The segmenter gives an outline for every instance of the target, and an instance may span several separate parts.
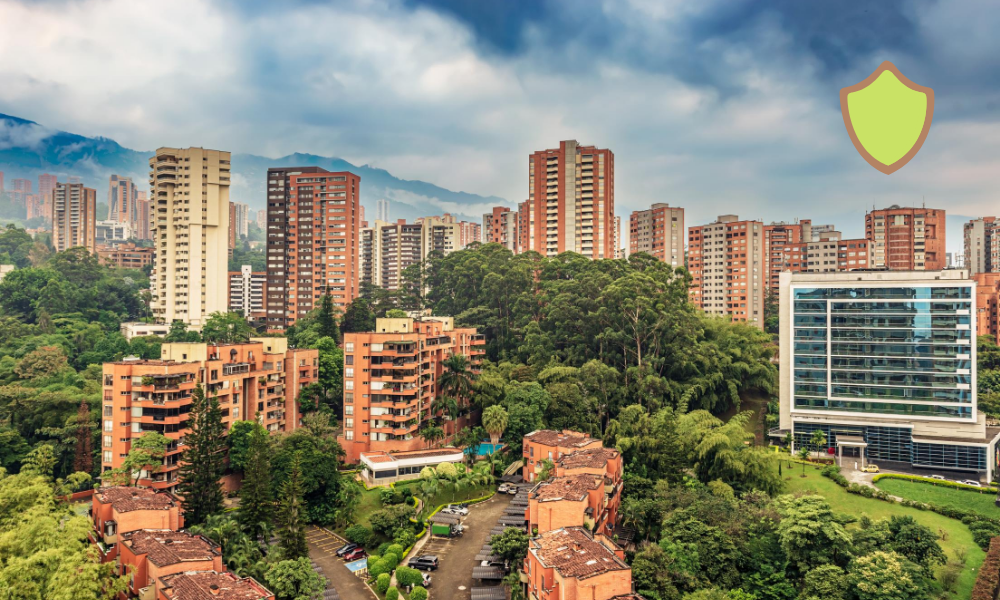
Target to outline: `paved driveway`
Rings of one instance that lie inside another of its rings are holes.
[[[356,577],[348,571],[343,561],[336,556],[335,551],[345,543],[319,528],[310,527],[307,533],[307,537],[310,558],[322,568],[322,573],[337,591],[341,600],[374,600],[374,596],[361,579]]]
[[[453,539],[433,537],[427,541],[424,547],[420,550],[420,554],[436,554],[440,559],[439,570],[431,572],[432,580],[431,597],[459,600],[470,600],[473,581],[471,576],[473,567],[478,565],[474,559],[510,500],[510,496],[503,494],[495,494],[490,500],[470,506],[470,513],[464,520],[465,533],[461,538]]]

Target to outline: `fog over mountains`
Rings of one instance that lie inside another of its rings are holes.
[[[148,189],[148,160],[154,152],[129,149],[108,138],[97,137],[93,138],[51,129],[37,123],[9,115],[0,114],[0,170],[4,173],[5,189],[12,189],[11,180],[18,178],[32,179],[37,190],[37,176],[43,173],[57,174],[62,182],[68,174],[80,176],[85,184],[97,190],[99,203],[107,201],[109,175],[114,174],[132,177],[140,189]],[[339,158],[297,153],[284,157],[272,158],[250,154],[233,154],[232,171],[231,201],[247,203],[254,210],[264,209],[266,172],[269,167],[288,166],[317,166],[333,171],[350,171],[361,176],[361,198],[369,221],[374,220],[376,200],[384,198],[390,201],[390,219],[410,219],[449,212],[467,220],[477,221],[494,205],[514,206],[503,198],[448,190],[424,181],[401,179],[384,170],[365,165],[357,166]]]

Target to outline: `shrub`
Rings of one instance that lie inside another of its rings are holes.
[[[390,586],[391,578],[390,574],[386,573],[380,573],[376,579],[376,588],[379,593],[384,594]]]
[[[387,574],[391,573],[391,569],[388,565],[385,560],[378,556],[370,556],[368,562],[368,568],[369,576],[377,578],[380,574]]]
[[[345,537],[350,541],[358,544],[362,546],[367,546],[372,540],[374,534],[372,530],[360,524],[356,524],[348,527],[345,531]]]
[[[989,548],[976,580],[971,596],[971,600],[993,600],[997,597],[998,589],[1000,586],[1000,538],[994,537],[989,544]]]
[[[417,586],[413,588],[410,594],[410,600],[427,600],[428,596],[427,590],[421,586]]]
[[[389,587],[386,593],[385,600],[398,600],[400,596],[397,587]]]
[[[397,503],[396,497],[396,493],[394,489],[387,487],[383,487],[385,488],[381,488],[379,494],[382,505],[386,506],[391,505]]]
[[[415,507],[417,503],[417,500],[415,496],[409,495],[411,496],[406,497],[405,503],[410,506],[414,506]]]
[[[382,561],[386,564],[388,573],[397,567],[400,561],[400,557],[393,553],[389,552],[382,557]]]
[[[399,566],[396,570],[396,578],[398,585],[407,587],[419,585],[424,581],[421,573],[419,570],[405,566]]]
[[[384,556],[388,550],[392,542],[384,542],[377,547],[376,553],[380,556]]]
[[[386,549],[386,554],[390,553],[395,555],[397,559],[397,564],[401,561],[404,555],[404,547],[399,544],[393,543]]]
[[[393,534],[393,543],[398,545],[405,549],[412,547],[416,540],[416,537],[412,530],[408,528],[400,527],[395,530]]]
[[[998,494],[998,488],[989,486],[983,487],[979,487],[967,485],[951,481],[944,481],[920,476],[897,474],[880,474],[873,477],[873,482],[877,482],[884,479],[895,479],[925,483],[941,487],[945,487],[981,493]]]

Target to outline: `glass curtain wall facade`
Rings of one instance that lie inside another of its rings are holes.
[[[973,368],[974,340],[972,332],[973,293],[971,285],[957,284],[946,286],[827,287],[793,287],[793,353],[794,383],[792,413],[809,414],[863,415],[917,419],[975,421]]]

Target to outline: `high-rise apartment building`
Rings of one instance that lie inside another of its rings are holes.
[[[228,209],[229,216],[228,217],[229,226],[227,230],[227,247],[229,251],[229,256],[232,256],[232,252],[236,247],[238,239],[237,231],[234,225],[236,218],[236,208],[234,203],[229,202]]]
[[[762,328],[764,321],[764,298],[766,286],[764,268],[764,226],[760,221],[740,220],[734,215],[722,215],[714,222],[707,225],[691,227],[688,236],[688,269],[692,276],[691,298],[695,305],[712,315],[730,315],[734,321],[745,321]]]
[[[529,158],[529,196],[525,210],[527,233],[519,241],[524,251],[533,250],[545,256],[554,256],[567,251],[576,252],[593,259],[615,258],[614,212],[614,155],[610,150],[581,145],[574,140],[560,142],[559,148],[534,152]]]
[[[150,240],[150,208],[151,204],[146,191],[137,191],[137,209],[136,220],[133,226],[133,234],[137,239],[144,240]]]
[[[361,238],[361,281],[388,290],[396,290],[400,288],[402,272],[412,265],[419,264],[426,256],[424,244],[424,223],[406,223],[403,219],[391,224],[376,220],[373,227],[363,228]]]
[[[456,328],[451,317],[422,316],[415,318],[377,318],[375,332],[346,333],[344,337],[344,395],[343,434],[337,438],[346,453],[345,461],[356,463],[363,452],[420,450],[429,445],[416,434],[419,429],[434,418],[431,407],[438,393],[437,383],[444,369],[444,361],[456,353],[469,358],[473,372],[477,372],[485,350],[485,338],[473,328]],[[469,419],[463,415],[456,420],[444,422],[445,434],[450,437],[468,423]]]
[[[480,224],[457,220],[453,215],[446,213],[442,216],[434,216],[417,218],[415,222],[425,224],[424,231],[431,238],[425,242],[430,249],[439,251],[445,254],[464,248],[474,242],[479,242],[482,236]]]
[[[380,220],[386,222],[390,221],[389,205],[389,201],[383,198],[377,200],[376,211],[376,220]]]
[[[121,466],[134,440],[152,430],[172,439],[161,468],[140,473],[140,483],[158,489],[174,489],[183,446],[178,443],[188,431],[188,416],[192,403],[192,391],[200,383],[207,397],[218,397],[226,429],[235,421],[255,419],[272,432],[293,431],[300,422],[297,399],[303,387],[316,380],[318,367],[318,350],[289,349],[285,338],[255,338],[244,344],[163,343],[160,360],[127,359],[103,365],[102,472]]]
[[[946,217],[945,210],[937,209],[902,207],[893,205],[886,209],[874,210],[866,215],[866,238],[871,244],[871,267],[876,269],[929,271],[945,269]]]
[[[178,319],[190,325],[201,326],[212,312],[227,312],[227,241],[229,226],[230,152],[198,148],[160,148],[150,160],[150,187],[152,198],[151,231],[157,258],[151,274],[152,313],[159,322],[168,324]]]
[[[75,247],[82,246],[92,253],[96,251],[96,190],[84,187],[83,184],[58,183],[54,193],[52,219],[53,226],[52,235],[52,243],[56,253]]]
[[[615,254],[614,259],[622,259],[626,257],[626,251],[623,245],[623,241],[621,229],[621,220],[620,216],[614,216],[614,225],[615,237],[614,242]]]
[[[806,219],[795,223],[776,222],[763,226],[764,236],[764,273],[768,288],[772,293],[777,294],[779,290],[779,273],[785,270],[796,272],[807,272],[807,264],[808,242],[812,241],[812,221]]]
[[[1000,272],[980,272],[971,276],[976,282],[975,322],[976,326],[976,336],[988,336],[1000,344]]]
[[[963,269],[925,272],[782,273],[780,301],[780,429],[778,438],[792,432],[795,445],[810,445],[814,431],[824,431],[827,448],[853,461],[902,462],[913,468],[975,472],[990,482],[997,468],[997,445],[1000,429],[986,427],[985,414],[978,410],[976,382],[976,284]]]
[[[20,206],[25,206],[27,196],[32,194],[33,184],[30,179],[17,178],[12,180],[13,189],[9,194],[14,203]]]
[[[41,174],[38,179],[39,214],[49,221],[51,219],[52,203],[57,182],[57,176],[50,174]]]
[[[31,219],[41,217],[47,220],[51,220],[51,207],[46,207],[40,194],[33,194],[25,196],[26,219],[31,220]]]
[[[965,267],[973,276],[980,273],[1000,272],[1000,221],[996,217],[988,216],[966,222],[964,226],[964,247]]]
[[[256,216],[255,214],[257,227],[262,231],[266,231],[267,223],[267,209],[257,211]]]
[[[109,213],[107,219],[127,223],[132,229],[136,229],[137,222],[139,218],[138,197],[138,191],[131,178],[111,174],[109,182],[108,201]]]
[[[263,323],[266,318],[266,272],[254,272],[251,265],[242,265],[240,271],[229,271],[229,310],[243,315],[246,320],[253,323]]]
[[[654,203],[649,209],[631,212],[629,227],[629,254],[644,252],[675,267],[684,267],[684,252],[687,233],[685,228],[684,209],[679,207],[671,207],[666,203]]]
[[[484,244],[499,244],[516,254],[518,250],[517,243],[517,211],[513,211],[505,206],[494,206],[492,211],[483,215],[482,239]]]
[[[329,172],[317,167],[284,167],[268,169],[267,274],[267,325],[270,330],[284,330],[319,304],[324,295],[330,295],[334,303],[342,310],[358,295],[360,276],[359,256],[360,238],[360,177],[350,172]]]
[[[232,202],[233,210],[233,215],[234,219],[230,223],[235,232],[235,236],[238,241],[241,236],[245,237],[249,235],[249,207],[246,203]]]

